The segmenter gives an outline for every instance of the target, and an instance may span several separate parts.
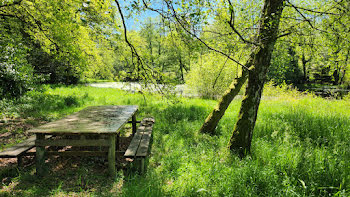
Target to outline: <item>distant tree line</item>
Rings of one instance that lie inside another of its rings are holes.
[[[143,81],[153,78],[155,83],[188,83],[201,97],[216,98],[228,87],[233,79],[239,77],[242,70],[241,62],[247,61],[256,35],[259,18],[255,13],[259,13],[263,2],[224,1],[220,3],[213,1],[204,1],[200,3],[194,0],[183,3],[173,0],[178,16],[174,18],[174,13],[161,10],[168,7],[167,1],[160,1],[154,9],[150,1],[132,1],[123,3],[122,9],[129,11],[127,15],[132,17],[141,16],[144,11],[152,9],[159,13],[158,17],[140,19],[139,28],[127,29],[130,42],[134,45],[142,62],[141,66],[125,41],[121,19],[114,1],[89,1],[15,0],[0,2],[0,96],[5,97],[18,97],[38,83],[53,83],[74,84],[83,79],[105,79],[121,81]],[[285,83],[300,87],[317,84],[340,85],[345,88],[349,87],[350,80],[349,71],[349,3],[345,1],[324,2],[320,1],[286,3],[286,8],[281,16],[280,35],[276,42],[266,80],[271,80],[278,84]],[[232,4],[233,12],[227,12],[228,2]]]

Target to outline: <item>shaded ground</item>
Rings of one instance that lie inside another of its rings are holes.
[[[22,140],[29,138],[30,134],[26,131],[28,130],[38,125],[39,125],[43,124],[47,122],[39,119],[33,119],[29,118],[27,119],[17,118],[15,119],[11,119],[4,121],[0,122],[0,150],[1,150],[6,147],[10,146]]]
[[[26,195],[43,196],[61,194],[65,195],[71,192],[84,192],[91,194],[91,192],[109,196],[110,192],[115,194],[120,192],[123,183],[111,179],[108,175],[108,162],[107,157],[67,157],[51,156],[46,159],[46,164],[48,168],[48,175],[42,178],[35,176],[35,156],[25,156],[23,159],[23,166],[17,166],[17,158],[0,158],[0,196],[28,196]],[[127,175],[132,172],[129,170],[131,160],[123,158],[123,153],[127,148],[132,138],[130,135],[131,127],[125,127],[124,132],[127,137],[120,137],[120,141],[117,154],[117,166],[118,171],[122,176]],[[17,134],[11,134],[10,131],[0,135],[0,144],[5,147],[8,143],[13,144],[15,140],[28,138],[29,136],[26,130],[33,126],[24,124],[22,120],[22,124],[11,125],[15,131],[22,126],[25,131]],[[84,150],[88,147],[50,147],[49,149],[64,151]],[[35,153],[35,147],[29,151]],[[30,191],[30,193],[25,193]]]

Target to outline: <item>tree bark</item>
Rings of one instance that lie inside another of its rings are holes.
[[[265,0],[260,21],[259,32],[257,40],[259,44],[252,52],[253,62],[252,64],[253,68],[249,71],[247,87],[241,106],[237,122],[229,143],[229,149],[237,153],[242,157],[250,152],[251,143],[261,97],[262,92],[270,62],[275,43],[277,39],[280,18],[284,7],[284,0]]]
[[[345,75],[346,75],[346,66],[344,67],[343,71],[343,74],[341,78],[339,83],[342,84],[343,84]],[[350,53],[350,49],[348,49],[345,61],[345,65],[346,65],[347,65]]]
[[[304,83],[308,82],[307,69],[306,65],[311,59],[311,58],[307,60],[305,57],[304,53],[303,51],[302,58],[303,73],[303,81]]]
[[[184,74],[183,69],[184,71],[184,66],[182,62],[181,55],[180,53],[179,57],[179,61],[180,71],[180,76],[181,82],[184,82]]]
[[[229,88],[223,95],[220,99],[219,102],[212,112],[209,115],[200,129],[200,132],[204,133],[215,134],[215,129],[230,104],[234,98],[239,92],[241,88],[245,82],[248,76],[249,70],[253,69],[256,70],[257,64],[256,56],[258,55],[260,50],[271,50],[269,57],[267,56],[264,58],[268,59],[268,64],[270,63],[271,55],[275,42],[277,38],[278,27],[278,23],[273,25],[270,28],[268,22],[278,18],[278,22],[283,8],[278,8],[280,12],[278,16],[271,16],[272,13],[277,13],[272,10],[268,10],[267,6],[272,6],[271,3],[276,4],[279,6],[283,6],[284,0],[266,0],[265,4],[261,18],[259,38],[258,41],[261,41],[264,46],[255,47],[252,52],[245,66],[248,70],[244,69],[242,73],[241,77],[235,79],[231,84]],[[269,43],[270,40],[265,40],[264,36],[267,37],[272,37],[272,35],[269,35],[270,33],[267,28],[269,28],[269,31],[274,31],[274,39],[273,43]],[[270,20],[262,20],[270,14]],[[262,55],[263,56],[268,53],[264,52],[263,51]],[[272,49],[268,49],[269,46]],[[277,24],[277,28],[275,27]],[[265,29],[264,31],[261,29]]]
[[[248,75],[248,71],[243,69],[242,74],[239,78],[236,78],[231,84],[229,88],[223,95],[219,101],[219,102],[212,112],[209,115],[206,119],[200,130],[200,132],[204,133],[215,134],[215,129],[217,126],[220,120],[233,99],[239,92],[246,80]]]

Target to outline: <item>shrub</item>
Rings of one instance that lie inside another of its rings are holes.
[[[27,91],[31,89],[34,80],[33,75],[33,69],[28,63],[26,59],[26,49],[22,45],[22,44],[14,39],[10,39],[2,36],[0,36],[0,98],[7,98],[18,97],[22,95]]]
[[[277,85],[274,81],[270,81],[265,84],[263,92],[263,96],[267,97],[286,98],[296,98],[309,95],[310,96],[312,96],[312,94],[308,92],[301,92],[299,91],[291,85],[288,85],[284,82],[281,83]]]
[[[224,57],[217,55],[212,54],[208,54],[203,56],[201,60],[192,66],[190,71],[186,76],[186,83],[191,89],[195,90],[198,95],[203,98],[215,98],[223,93],[228,87],[238,72],[237,66],[235,65]]]

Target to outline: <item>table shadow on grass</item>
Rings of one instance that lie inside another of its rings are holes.
[[[83,193],[96,194],[102,196],[111,192],[119,192],[118,183],[121,180],[122,176],[117,176],[117,180],[114,180],[108,176],[108,167],[104,158],[97,158],[63,157],[49,157],[46,164],[47,166],[47,174],[42,177],[37,177],[35,174],[35,165],[32,165],[21,168],[15,168],[9,169],[1,175],[2,180],[7,179],[8,183],[3,184],[0,194],[0,196],[45,196],[59,194],[65,195],[70,193],[85,194]],[[34,164],[34,159],[32,159],[29,163]]]
[[[120,153],[118,153],[117,162],[117,175],[115,179],[109,177],[108,168],[108,163],[107,158],[101,157],[67,157],[49,156],[46,161],[47,173],[44,177],[37,177],[35,174],[35,160],[33,156],[25,157],[23,167],[17,168],[15,161],[5,169],[0,169],[0,180],[2,180],[2,187],[0,187],[0,196],[65,196],[69,195],[86,196],[143,196],[144,191],[148,191],[151,184],[153,193],[163,197],[160,185],[155,184],[153,180],[147,182],[146,175],[141,176],[134,171],[130,171],[129,164]],[[121,150],[126,149],[121,142]],[[145,180],[141,185],[140,180]],[[73,149],[80,149],[78,146]]]

